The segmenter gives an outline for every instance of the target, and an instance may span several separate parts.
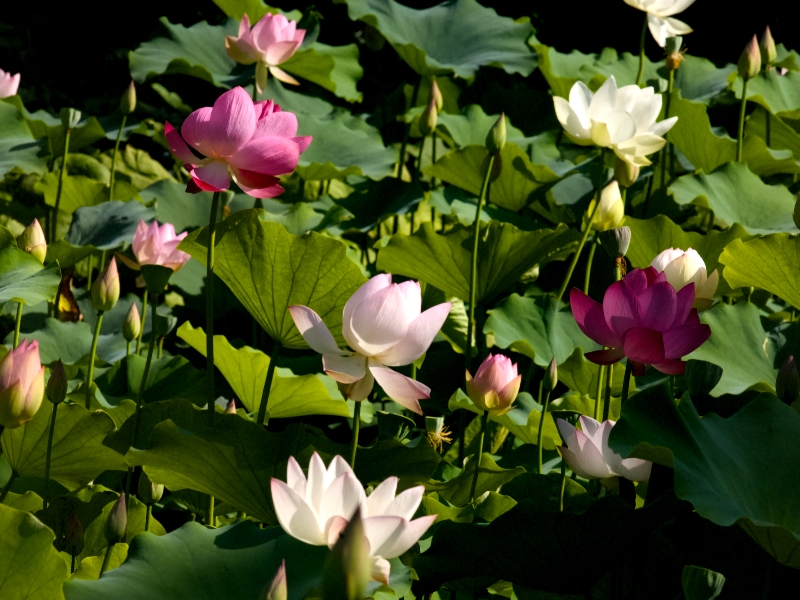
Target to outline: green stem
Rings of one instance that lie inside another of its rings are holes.
[[[488,420],[489,412],[484,410],[482,415],[481,426],[479,437],[479,442],[476,450],[476,454],[474,459],[475,463],[475,467],[470,494],[470,502],[474,502],[483,450],[485,436],[485,432]]]
[[[253,80],[253,84],[252,97],[253,102],[256,102],[258,97],[257,84],[255,77]]]
[[[52,446],[56,424],[58,404],[54,404],[51,419],[47,443],[45,469],[45,483],[44,504],[44,508],[47,509],[49,502],[49,493],[50,473]]]
[[[765,111],[765,129],[766,131],[765,140],[768,147],[771,145],[771,114]]]
[[[399,159],[397,175],[397,179],[402,179],[403,166],[405,162],[405,155],[408,142],[410,127],[410,122],[405,125],[404,137],[401,144],[401,148],[399,154]],[[421,83],[421,76],[416,83],[412,93],[411,104],[411,108],[415,108],[418,98],[419,91]]]
[[[93,256],[90,254],[87,258],[88,269],[86,289],[90,292],[92,285],[93,263]]]
[[[593,416],[594,420],[598,420],[600,413],[600,407],[602,403],[602,390],[603,378],[605,367],[604,365],[599,365],[598,374],[598,379],[596,389],[596,403],[594,409]]]
[[[743,82],[742,95],[739,118],[737,144],[736,161],[742,163],[744,126],[748,79],[744,77]]]
[[[6,497],[13,483],[17,476],[16,472],[12,470],[10,477],[5,486],[0,491],[0,503],[2,503]]]
[[[148,505],[146,511],[145,531],[148,532],[150,531],[150,525],[152,513],[152,505]]]
[[[270,361],[264,388],[262,394],[262,398],[257,417],[257,422],[262,425],[268,422],[267,416],[268,403],[278,355],[281,348],[281,344],[275,340],[272,352],[270,356]]]
[[[93,380],[93,373],[96,356],[97,345],[103,318],[104,311],[98,309],[95,328],[91,347],[89,363],[86,382],[85,407],[89,411],[91,408],[91,391]]]
[[[64,153],[62,159],[62,163],[59,175],[56,197],[53,214],[53,219],[51,235],[49,242],[51,244],[56,241],[57,228],[60,204],[63,187],[63,180],[65,176],[71,130],[67,129],[65,133],[65,138]]]
[[[538,473],[543,475],[543,464],[542,466],[543,458],[543,444],[544,424],[550,397],[550,390],[547,390],[545,394],[545,398],[542,408],[538,430],[537,441],[538,449]],[[541,394],[539,400],[541,404]]]
[[[584,293],[588,295],[589,286],[590,282],[591,270],[592,265],[597,246],[599,242],[599,238],[595,234],[592,245],[590,247],[589,256],[587,262],[583,289]]]
[[[110,560],[114,545],[113,541],[107,546],[102,565],[99,573],[98,578],[99,580],[103,575],[103,573],[107,570]]]
[[[207,514],[206,525],[209,527],[214,528],[216,527],[215,506],[215,499],[213,495],[210,495],[207,510]]]
[[[354,468],[358,444],[358,440],[360,429],[360,417],[362,401],[355,402],[354,410],[353,423],[350,457],[349,463],[351,468]]]
[[[590,216],[589,221],[584,232],[581,240],[576,250],[560,289],[556,299],[557,299],[557,303],[562,299],[573,273],[580,256],[582,250],[587,240],[591,227],[593,221],[600,205],[600,200],[602,189],[602,187],[597,189],[595,206]]]
[[[431,164],[435,164],[437,159],[436,155],[436,151],[437,135],[435,129],[431,135],[432,142],[431,153]],[[436,178],[432,176],[431,179],[431,187],[432,189],[436,187]],[[431,211],[435,210],[433,207]],[[432,221],[436,220],[432,218]]]
[[[126,356],[129,356],[131,353],[131,349],[132,343],[131,341],[127,341],[126,346]]]
[[[141,354],[141,348],[144,330],[145,329],[148,306],[148,291],[146,288],[143,295],[142,308],[142,314],[141,325],[139,334],[137,338],[136,347],[136,354],[139,355]],[[153,329],[151,326],[151,337],[152,335]]]
[[[561,485],[560,496],[560,512],[564,512],[564,499],[566,476],[566,463],[562,458],[560,472],[562,481]]]
[[[660,151],[661,169],[661,185],[662,189],[667,187],[668,180],[667,177],[667,167],[669,152],[669,143],[668,141],[664,148]],[[664,119],[668,119],[670,114],[671,97],[674,84],[674,70],[670,70],[669,73],[668,87],[665,105],[665,110]],[[666,133],[664,137],[666,138]]]
[[[425,142],[428,136],[423,136],[422,141],[421,139],[419,154],[415,176],[415,180],[419,180],[421,177],[421,168]],[[413,226],[412,228],[412,234],[413,232]]]
[[[115,168],[121,139],[124,128],[126,124],[127,114],[123,114],[121,123],[116,140],[110,169],[109,190],[109,200],[114,201],[113,191],[114,193],[115,173]]]
[[[216,399],[215,390],[214,332],[214,281],[215,233],[218,209],[221,193],[214,192],[209,220],[209,231],[207,255],[206,296],[206,339],[207,361],[207,405],[209,426],[213,425],[215,416],[214,405]]]
[[[624,405],[628,398],[629,392],[630,381],[632,373],[633,363],[629,358],[627,361],[623,382],[621,402],[621,406],[625,406]]]
[[[17,306],[14,335],[13,342],[13,348],[17,348],[19,344],[20,332],[22,318],[23,312],[23,303],[18,301]]]
[[[603,413],[602,422],[608,420],[610,411],[611,399],[611,390],[613,375],[613,365],[608,365],[606,373],[605,389],[606,387],[605,399],[603,407]]]
[[[643,24],[640,39],[640,46],[639,65],[636,82],[637,86],[641,87],[644,72],[645,58],[645,48],[646,36],[648,28],[648,17],[646,13]]]

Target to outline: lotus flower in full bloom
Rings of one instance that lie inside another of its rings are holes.
[[[688,8],[696,0],[625,0],[625,3],[637,9],[647,13],[648,28],[656,42],[663,48],[666,44],[666,38],[687,34],[693,31],[686,23],[672,17]]]
[[[690,283],[695,285],[695,297],[692,307],[702,310],[710,308],[719,282],[719,272],[715,269],[709,277],[704,261],[694,249],[690,248],[684,252],[679,248],[668,248],[654,258],[650,266],[654,268],[659,272],[663,272],[668,282],[678,291]]]
[[[513,409],[512,405],[518,394],[522,376],[518,374],[517,364],[512,362],[510,358],[499,354],[495,355],[489,354],[479,367],[473,380],[468,370],[466,376],[466,386],[468,395],[478,408],[496,415],[502,415]]]
[[[171,223],[166,223],[160,226],[155,221],[148,226],[144,221],[140,221],[134,236],[132,246],[139,265],[158,265],[170,268],[177,272],[189,259],[190,255],[176,248],[187,235],[186,232],[176,235],[174,227]]]
[[[0,99],[13,96],[17,94],[21,76],[19,73],[12,76],[10,72],[6,72],[0,69]]]
[[[652,164],[646,156],[661,149],[667,143],[663,137],[677,121],[677,116],[656,123],[662,104],[662,96],[649,87],[642,89],[635,85],[624,86],[618,89],[613,75],[594,93],[581,81],[576,82],[570,90],[569,101],[558,96],[554,97],[556,116],[570,139],[578,145],[592,145],[612,149],[619,158],[639,166],[646,166]]]
[[[45,391],[44,374],[45,370],[40,361],[38,341],[23,340],[18,347],[9,351],[0,363],[0,426],[11,429],[16,428],[32,420],[41,405]]]
[[[359,288],[347,302],[343,311],[342,334],[353,351],[339,349],[333,336],[317,313],[308,307],[296,305],[288,307],[302,336],[311,348],[322,355],[324,372],[346,387],[345,394],[354,401],[364,400],[369,394],[376,380],[390,398],[412,411],[422,415],[418,400],[429,398],[430,388],[389,368],[412,363],[425,353],[446,319],[451,307],[451,303],[441,303],[421,313],[421,295],[419,283],[414,280],[392,285],[390,274],[381,274],[372,278]]]
[[[612,284],[606,292],[601,305],[576,288],[571,291],[570,300],[573,313],[581,330],[594,341],[609,348],[587,353],[585,357],[596,364],[610,365],[626,357],[633,363],[633,373],[638,376],[644,373],[644,365],[650,364],[663,373],[672,374],[683,374],[686,363],[680,359],[702,345],[711,335],[710,327],[701,323],[696,310],[692,308],[695,295],[693,282],[687,285],[677,292],[664,275],[649,267],[631,271],[625,278]]]
[[[256,83],[259,93],[266,89],[268,72],[283,82],[295,85],[300,85],[296,80],[277,66],[291,58],[303,42],[306,30],[297,28],[296,21],[289,21],[284,15],[267,13],[251,29],[249,17],[245,13],[241,20],[237,37],[227,36],[225,42],[227,54],[238,63],[247,65],[256,63]]]
[[[360,506],[362,512],[364,533],[368,540],[373,564],[372,573],[375,580],[387,583],[390,570],[388,559],[398,557],[410,548],[432,524],[437,515],[425,516],[411,520],[421,502],[424,489],[421,485],[396,494],[398,479],[392,476],[383,482],[367,497],[361,484],[346,461],[340,456],[335,456],[327,469],[318,454],[314,453],[311,458],[306,476],[295,459],[290,457],[287,467],[287,479],[285,483],[275,478],[271,478],[271,493],[278,521],[286,533],[308,544],[333,546],[344,528]]]
[[[272,100],[253,102],[249,94],[239,86],[222,94],[211,107],[204,107],[192,112],[183,123],[180,135],[169,122],[165,122],[165,135],[172,151],[183,162],[192,179],[187,188],[187,192],[220,191],[229,189],[231,176],[246,194],[259,198],[275,197],[283,192],[277,176],[290,173],[296,168],[300,155],[311,143],[311,136],[297,137],[298,120],[293,113],[282,111]],[[195,151],[199,152],[203,158],[196,156]]]
[[[648,481],[652,467],[651,461],[634,458],[623,459],[620,455],[611,450],[608,444],[609,435],[616,422],[607,419],[602,424],[587,416],[580,416],[581,429],[579,430],[563,419],[557,419],[557,425],[560,433],[566,444],[558,448],[564,460],[577,475],[589,479],[604,479],[615,476],[623,477],[632,481]]]

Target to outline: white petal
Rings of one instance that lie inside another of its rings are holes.
[[[311,507],[318,515],[326,487],[333,481],[325,482],[327,471],[323,462],[318,454],[314,452],[309,462],[305,500]]]
[[[559,97],[554,97],[554,104],[557,117],[567,133],[572,138],[576,138],[582,140],[590,140],[589,123],[584,123],[568,102],[564,99]]]
[[[346,473],[354,474],[352,469],[347,461],[341,455],[336,455],[331,462],[327,470],[328,476],[331,481]]]
[[[653,94],[653,88],[648,87],[642,93],[633,108],[630,114],[636,123],[638,133],[642,133],[649,130],[654,124],[661,110],[663,99],[662,94]]]
[[[394,346],[406,335],[409,325],[419,314],[421,298],[417,282],[409,281],[399,285],[393,284],[372,294],[364,300],[350,318],[350,330],[354,340],[354,350],[367,356],[374,356]],[[420,301],[416,301],[414,290]]]
[[[581,425],[581,429],[584,434],[597,448],[601,447],[603,427],[601,423],[592,418],[585,415],[583,415],[579,418]]]
[[[290,455],[287,466],[287,485],[297,493],[301,497],[305,498],[306,477],[298,463],[293,456]]]
[[[343,326],[342,331],[343,335],[350,346],[355,348],[355,341],[350,328],[350,324],[353,313],[364,300],[371,295],[380,290],[391,285],[391,274],[380,274],[371,278],[354,293],[346,303],[343,312]]]
[[[659,6],[657,12],[660,16],[667,17],[677,14],[683,11],[695,2],[695,0],[664,0],[658,3],[664,7]]]
[[[409,325],[406,335],[394,346],[377,356],[381,363],[390,366],[400,366],[410,364],[422,356],[428,349],[434,338],[446,320],[451,308],[451,303],[443,303],[430,308],[421,314]]]
[[[323,532],[319,527],[315,513],[301,497],[283,482],[273,478],[271,482],[271,490],[273,503],[278,520],[284,531],[295,538],[312,545],[326,545],[326,540]]]
[[[691,27],[678,19],[668,17],[664,19],[667,33],[667,37],[673,37],[681,35],[685,35],[693,31]]]
[[[386,367],[375,365],[369,365],[369,369],[376,380],[390,398],[415,413],[423,414],[418,402],[419,399],[426,399],[430,397],[430,387],[409,378]]]
[[[357,402],[365,400],[369,396],[373,389],[375,380],[371,372],[367,369],[365,376],[358,381],[349,385],[347,389],[347,398]]]
[[[678,121],[678,116],[674,116],[657,123],[650,127],[649,133],[653,135],[661,137],[665,135],[674,125]]]
[[[695,298],[705,298],[710,299],[714,297],[719,281],[719,272],[715,269],[705,282],[703,282],[700,286],[696,287],[695,294]]]
[[[299,305],[288,306],[288,308],[297,327],[306,342],[315,351],[321,354],[341,352],[336,343],[331,333],[317,313],[313,310],[307,307]]]
[[[639,482],[648,481],[651,473],[652,466],[652,462],[640,459],[632,458],[622,460],[622,467],[620,470],[619,476],[625,477],[627,479]]]
[[[352,473],[344,473],[335,479],[326,491],[319,510],[319,522],[325,525],[326,531],[330,519],[338,516],[350,520],[355,512],[366,500],[366,495],[358,479]]]
[[[590,104],[588,114],[589,118],[596,121],[605,121],[604,116],[609,112],[615,109],[616,103],[617,84],[613,75],[606,80],[594,95]]]
[[[628,113],[621,111],[613,111],[605,115],[605,122],[608,129],[611,144],[618,144],[636,135],[636,122]]]
[[[663,19],[649,12],[647,16],[648,22],[648,27],[650,32],[657,44],[663,48],[666,44],[667,32],[667,24]]]
[[[323,367],[326,373],[336,381],[347,384],[353,383],[365,377],[366,371],[366,357],[358,354],[352,354],[345,356],[338,354],[323,354]]]
[[[576,428],[570,423],[564,419],[558,418],[556,420],[556,424],[562,439],[569,448],[576,448],[577,446],[575,435]]]
[[[373,563],[371,573],[371,578],[375,581],[379,582],[387,586],[389,585],[389,580],[391,565],[387,560],[381,557],[372,557]]]
[[[569,105],[581,123],[584,129],[588,129],[590,121],[589,116],[589,107],[593,98],[593,94],[589,88],[581,81],[577,81],[570,90],[569,101]]]
[[[424,486],[416,486],[406,490],[398,495],[389,505],[385,510],[384,514],[392,516],[398,516],[410,520],[418,509],[421,502],[424,490]]]
[[[618,89],[617,93],[615,109],[625,112],[631,113],[634,107],[639,100],[640,99],[642,90],[637,85],[633,84]]]
[[[380,484],[367,498],[363,516],[365,517],[384,515],[387,507],[391,504],[395,497],[398,479],[397,477],[389,477]]]
[[[370,554],[380,556],[387,559],[394,558],[402,554],[414,545],[436,519],[436,515],[431,515],[411,521],[397,517],[389,516],[371,517],[363,521],[365,534],[370,543]]]

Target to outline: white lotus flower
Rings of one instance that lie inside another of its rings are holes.
[[[683,11],[693,4],[695,0],[624,0],[626,4],[647,13],[648,27],[654,39],[661,47],[665,46],[667,38],[687,34],[693,31],[687,24],[671,17]]]
[[[556,115],[569,139],[580,145],[594,145],[613,149],[618,157],[638,166],[646,166],[651,164],[646,156],[659,150],[667,143],[663,137],[677,121],[677,116],[656,123],[662,104],[662,96],[649,87],[642,89],[634,84],[617,89],[616,79],[611,75],[595,94],[582,82],[576,82],[570,92],[569,101],[560,97],[554,97]]]
[[[386,479],[367,497],[361,484],[346,461],[340,456],[335,456],[327,469],[318,454],[314,453],[310,461],[307,478],[293,456],[288,461],[286,483],[272,477],[271,488],[274,507],[279,523],[286,533],[308,544],[333,546],[356,510],[361,506],[364,531],[370,546],[370,555],[373,559],[372,578],[387,585],[391,566],[387,559],[398,557],[416,543],[432,524],[437,515],[426,516],[411,520],[421,502],[424,486],[416,486],[395,496],[398,480],[395,476]]]
[[[665,273],[668,282],[678,291],[690,283],[695,283],[695,298],[693,306],[699,310],[705,310],[711,306],[719,281],[719,272],[715,269],[709,277],[704,261],[694,249],[690,248],[684,252],[681,248],[668,248],[654,258],[650,265],[658,271]]]

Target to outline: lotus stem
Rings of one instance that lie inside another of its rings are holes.
[[[127,341],[126,346],[126,357],[129,356],[130,356],[132,343],[131,341]]]
[[[410,123],[406,123],[402,142],[399,154],[399,159],[397,175],[397,179],[402,179],[402,175],[410,129]],[[418,100],[418,96],[421,84],[421,77],[419,77],[413,89],[411,101],[411,108],[415,107]]]
[[[59,175],[56,197],[53,213],[53,219],[51,235],[49,243],[56,241],[59,211],[60,204],[63,187],[63,182],[66,172],[66,166],[69,148],[71,129],[66,129],[65,134],[64,154],[63,154],[61,167]]]
[[[738,162],[742,162],[743,150],[743,143],[744,127],[747,91],[748,80],[745,76],[743,80],[742,96],[740,109],[738,129],[736,161]]]
[[[420,148],[415,177],[417,181],[422,178],[421,177],[422,159],[424,150],[425,142],[429,136],[423,136],[420,144]],[[412,228],[412,234],[413,232],[413,226]],[[413,212],[412,217],[413,219]]]
[[[208,527],[214,528],[216,527],[215,506],[215,499],[213,495],[210,494],[207,509],[207,514],[206,523]]]
[[[599,365],[598,374],[598,379],[596,389],[596,402],[593,414],[593,418],[597,421],[600,415],[600,407],[602,403],[602,390],[603,378],[605,370],[605,365]]]
[[[586,267],[584,283],[583,289],[584,293],[588,295],[591,274],[591,270],[594,256],[596,251],[599,240],[596,234],[593,239],[593,242],[590,247],[589,254]]]
[[[765,110],[765,140],[768,147],[771,146],[771,114]]]
[[[207,255],[206,294],[206,336],[207,370],[207,386],[208,392],[207,405],[209,426],[213,425],[215,416],[214,405],[216,397],[215,392],[214,330],[214,268],[215,246],[215,232],[218,208],[221,194],[220,192],[214,192],[209,221],[209,231]]]
[[[623,407],[628,398],[629,392],[630,381],[632,373],[633,363],[629,358],[627,361],[623,382],[621,404]]]
[[[539,401],[542,407],[542,411],[538,428],[537,442],[538,448],[538,474],[543,474],[543,444],[544,424],[550,397],[551,391],[547,389],[544,399],[544,404],[541,403],[542,400],[541,391],[539,397]]]
[[[641,87],[644,72],[645,58],[645,48],[646,36],[648,28],[648,21],[647,14],[645,14],[643,25],[640,38],[640,44],[639,65],[636,82],[637,86]]]
[[[661,188],[667,188],[667,166],[669,155],[669,140],[660,152],[661,166]],[[669,118],[671,102],[671,96],[673,91],[675,70],[670,70],[669,73],[668,87],[665,106],[664,120]],[[668,134],[664,134],[665,139]]]
[[[93,381],[93,373],[99,336],[103,318],[104,311],[98,309],[94,333],[91,347],[89,363],[86,381],[85,404],[85,408],[90,411],[91,408],[91,389]]]
[[[481,425],[479,437],[479,442],[476,450],[475,461],[475,467],[470,494],[470,502],[474,502],[478,479],[485,437],[485,432],[488,420],[488,411],[484,410],[481,419]]]
[[[48,436],[47,448],[46,451],[45,474],[44,508],[47,509],[49,502],[49,495],[50,473],[52,446],[56,424],[58,404],[53,404],[53,409]]]
[[[266,380],[262,394],[262,398],[257,417],[257,422],[262,425],[268,424],[267,412],[269,398],[277,360],[281,347],[280,342],[275,341],[271,355]]]
[[[150,525],[152,513],[152,505],[148,505],[146,510],[145,531],[148,532],[150,531]]]
[[[124,128],[126,124],[127,114],[123,114],[121,123],[116,140],[110,169],[109,190],[109,200],[113,201],[114,199],[113,195],[114,191],[115,175],[115,168],[121,139]]]
[[[436,130],[434,130],[431,135],[431,165],[435,164],[437,159],[436,154],[436,147],[437,137]],[[431,179],[431,189],[434,189],[436,186],[436,178],[432,176]],[[435,211],[435,207],[430,210]],[[432,221],[436,220],[432,216]]]
[[[609,416],[611,400],[611,390],[613,378],[613,365],[608,365],[606,373],[605,389],[606,387],[605,399],[603,407],[603,414],[602,421],[608,420]]]
[[[102,565],[98,577],[99,580],[102,576],[107,569],[110,562],[110,559],[114,545],[111,541],[107,546]]]
[[[13,348],[17,348],[19,344],[20,332],[22,318],[23,312],[23,303],[18,301],[17,306],[13,344]]]
[[[146,288],[143,295],[142,308],[142,314],[141,325],[138,337],[136,343],[136,354],[140,356],[144,329],[146,324],[147,311],[148,307],[148,292]],[[151,325],[151,336],[153,331],[153,327]]]
[[[581,240],[576,250],[556,299],[556,305],[560,302],[565,292],[573,273],[580,256],[582,250],[587,240],[589,233],[591,230],[591,224],[593,221],[600,205],[600,200],[602,189],[602,187],[598,187],[596,194],[596,199],[595,206],[591,214],[587,225]]]
[[[354,406],[353,423],[350,457],[350,462],[349,460],[350,467],[354,469],[356,456],[358,445],[358,440],[360,429],[360,417],[362,401],[357,401]]]

